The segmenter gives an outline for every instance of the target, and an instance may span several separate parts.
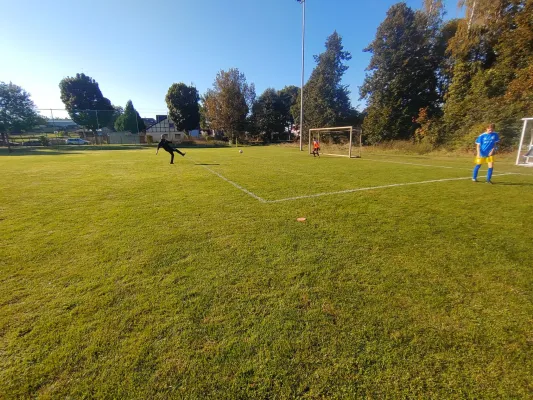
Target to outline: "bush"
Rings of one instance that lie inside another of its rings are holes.
[[[452,144],[453,150],[464,151],[470,153],[474,153],[476,148],[475,141],[478,136],[482,133],[486,131],[487,125],[486,123],[478,123],[471,127],[467,132],[467,133],[461,136],[455,140]]]
[[[146,138],[147,143],[149,144],[153,144],[154,142],[153,136],[151,135],[147,135]]]
[[[421,155],[430,153],[435,149],[434,145],[425,140],[423,141],[417,142],[405,140],[393,140],[387,141],[375,145],[375,148],[384,151],[388,151],[400,153],[405,154],[413,154],[413,153]]]
[[[46,136],[43,135],[39,137],[39,140],[42,146],[48,146],[50,145],[50,141],[49,140]]]

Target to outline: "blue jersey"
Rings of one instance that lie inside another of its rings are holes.
[[[497,132],[493,132],[491,133],[483,133],[477,138],[475,143],[480,145],[480,157],[488,157],[495,147],[497,142],[501,141]]]

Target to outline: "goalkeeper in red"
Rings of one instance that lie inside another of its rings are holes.
[[[480,135],[476,140],[477,157],[475,158],[476,166],[474,167],[472,180],[477,183],[477,176],[482,163],[486,162],[488,164],[487,183],[492,183],[491,179],[493,174],[494,154],[496,147],[496,145],[500,140],[498,133],[494,132],[495,124],[490,124],[487,128],[486,132]]]
[[[319,152],[320,150],[320,145],[317,139],[313,139],[313,149],[312,153],[314,157],[317,156],[321,157],[320,156]]]

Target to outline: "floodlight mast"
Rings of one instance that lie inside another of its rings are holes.
[[[300,138],[299,143],[300,151],[303,151],[303,146],[302,142],[303,136],[303,129],[304,107],[303,109],[304,100],[303,96],[304,92],[304,86],[305,54],[305,24],[306,0],[296,0],[302,4],[302,57],[301,80],[301,88],[300,95],[301,99],[300,110],[300,115],[299,134]]]

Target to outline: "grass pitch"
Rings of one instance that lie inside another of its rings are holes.
[[[403,157],[366,151],[361,160],[332,157],[314,158],[289,147],[244,148],[242,155],[235,149],[190,149],[171,166],[166,152],[127,146],[109,149],[19,150],[14,155],[0,154],[0,336],[0,398],[95,398],[162,399],[311,398],[528,398],[533,394],[533,300],[532,239],[533,171],[512,166],[512,157],[500,158],[495,167],[494,185],[470,182],[472,159],[464,157]]]

